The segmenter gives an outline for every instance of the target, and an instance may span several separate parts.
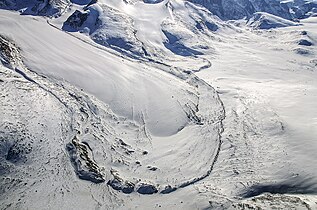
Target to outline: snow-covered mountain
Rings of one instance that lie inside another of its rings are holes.
[[[288,8],[283,6],[278,0],[222,0],[192,0],[192,2],[202,5],[209,9],[213,13],[224,19],[241,19],[245,17],[250,17],[253,13],[258,12],[265,12],[288,19],[292,18],[291,17]]]
[[[189,0],[192,2],[202,5],[207,8],[212,12],[220,17],[224,19],[239,19],[252,16],[253,13],[258,12],[264,12],[268,13],[284,18],[289,19],[300,18],[304,18],[316,13],[317,1],[305,0],[286,1],[274,0]]]
[[[12,10],[16,10],[22,13],[23,14],[42,15],[46,16],[50,16],[54,15],[59,14],[71,3],[69,0],[1,0],[0,3],[0,8],[8,9]]]
[[[288,19],[299,18],[305,18],[314,14],[316,14],[316,8],[317,2],[314,0],[285,0],[283,1],[279,0],[187,0],[190,2],[203,6],[209,10],[214,14],[217,15],[223,19],[239,19],[252,16],[253,13],[258,12],[265,12]],[[103,3],[105,1],[89,0],[33,0],[2,0],[0,3],[0,7],[10,9],[19,10],[25,14],[33,14],[46,15],[50,16],[62,13],[69,5],[73,3],[81,5],[91,5],[99,2]],[[162,2],[162,0],[148,0],[150,1],[143,0],[144,3],[154,4]],[[125,3],[134,4],[138,2],[142,2],[142,0],[126,0]]]
[[[317,209],[317,138],[317,33],[316,0],[277,1],[269,0],[84,0],[0,0],[0,209],[258,209]]]

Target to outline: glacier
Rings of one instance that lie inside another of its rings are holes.
[[[271,209],[317,209],[317,204],[317,58],[317,2],[313,0],[130,0],[0,0],[0,209],[7,209]]]

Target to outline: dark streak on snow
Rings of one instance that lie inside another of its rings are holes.
[[[317,193],[317,185],[312,181],[314,180],[306,179],[300,179],[300,177],[298,177],[289,180],[277,183],[259,184],[254,185],[246,189],[246,191],[241,194],[242,197],[247,198],[257,196],[264,193],[281,194],[312,194],[316,195]]]

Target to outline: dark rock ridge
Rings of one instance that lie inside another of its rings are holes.
[[[69,26],[70,28],[78,30],[83,24],[87,19],[88,15],[88,13],[82,12],[78,10],[76,10],[66,21],[63,26],[63,29],[69,31],[69,28],[65,29],[65,28]]]
[[[68,153],[72,164],[78,177],[81,179],[93,182],[94,183],[100,183],[105,181],[105,180],[102,174],[98,165],[97,165],[89,154],[89,147],[87,147],[87,145],[80,142],[79,141],[77,137],[74,137],[71,143],[66,144],[66,149]]]

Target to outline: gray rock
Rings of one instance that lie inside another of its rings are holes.
[[[118,178],[113,178],[115,179],[109,180],[107,184],[113,188],[114,189],[118,191],[122,191],[123,193],[128,194],[132,193],[134,190],[135,185],[134,184],[130,182],[124,181],[123,180]]]
[[[68,26],[73,27],[71,28],[76,29],[78,30],[83,24],[87,19],[88,17],[88,13],[82,12],[78,10],[76,10],[66,21],[64,24],[63,29],[67,27]]]
[[[143,194],[154,194],[158,192],[157,188],[154,185],[145,183],[141,183],[138,188],[137,191],[138,193]]]
[[[308,40],[304,39],[302,39],[298,41],[298,45],[307,46],[311,46],[314,44]]]

